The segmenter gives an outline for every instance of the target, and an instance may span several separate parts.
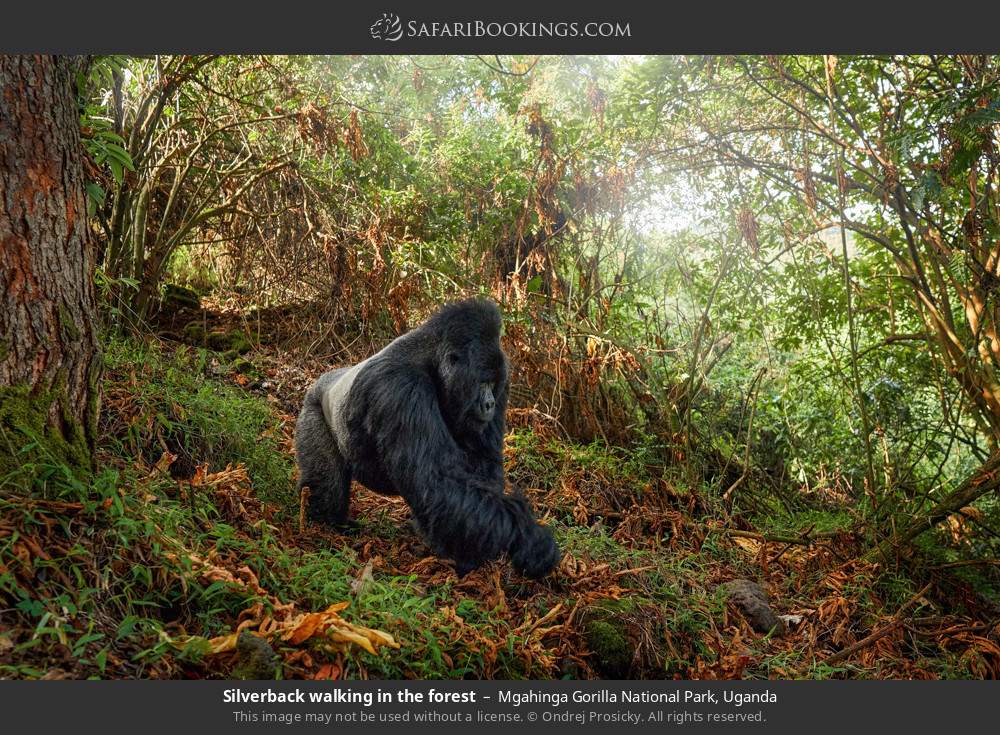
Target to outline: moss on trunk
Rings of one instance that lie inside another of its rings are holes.
[[[75,419],[64,389],[57,386],[41,393],[33,392],[27,385],[21,385],[0,387],[0,483],[29,487],[38,477],[44,466],[64,465],[80,478],[85,477],[92,471],[91,454],[86,428]]]

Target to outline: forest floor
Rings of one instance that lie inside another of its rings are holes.
[[[303,391],[327,365],[293,358],[274,347],[216,344],[229,352],[195,348],[169,338],[114,339],[107,346],[99,474],[87,483],[44,461],[25,468],[36,476],[31,487],[13,477],[0,486],[0,654],[0,677],[487,678],[845,678],[996,677],[1000,672],[997,622],[961,581],[906,573],[865,560],[837,509],[804,515],[778,529],[741,522],[739,531],[693,490],[634,449],[569,443],[533,423],[531,411],[512,409],[505,458],[509,480],[528,494],[542,519],[553,528],[565,556],[558,570],[542,581],[525,580],[502,559],[459,579],[449,563],[431,555],[411,527],[406,503],[353,487],[353,515],[360,527],[348,536],[305,521],[294,483],[293,428]],[[725,584],[743,578],[761,585],[786,630],[757,632]]]

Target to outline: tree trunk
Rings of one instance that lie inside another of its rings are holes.
[[[71,57],[0,55],[0,475],[46,456],[78,468],[89,468],[96,430],[101,363],[97,337],[94,286],[94,253],[88,231],[83,160],[75,91],[75,62]],[[41,453],[24,450],[38,443]]]

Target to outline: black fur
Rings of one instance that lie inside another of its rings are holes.
[[[455,560],[460,576],[508,551],[515,568],[533,579],[546,575],[558,562],[561,554],[549,530],[537,523],[524,496],[505,494],[502,454],[508,386],[508,363],[499,343],[501,320],[496,304],[483,300],[470,300],[443,306],[421,326],[391,342],[386,348],[358,365],[326,372],[308,391],[296,428],[296,449],[301,485],[310,487],[310,517],[337,526],[348,522],[351,478],[382,494],[402,496],[409,504],[416,526],[437,555]]]

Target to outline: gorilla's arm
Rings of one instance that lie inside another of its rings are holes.
[[[460,575],[510,550],[513,565],[528,576],[543,576],[558,562],[559,552],[549,530],[537,524],[524,497],[503,495],[502,468],[499,478],[479,476],[450,434],[440,411],[433,383],[427,374],[389,365],[372,365],[358,380],[356,387],[369,397],[365,424],[376,440],[386,473],[410,506],[416,521],[437,554],[455,559]],[[499,453],[498,443],[493,450]]]

